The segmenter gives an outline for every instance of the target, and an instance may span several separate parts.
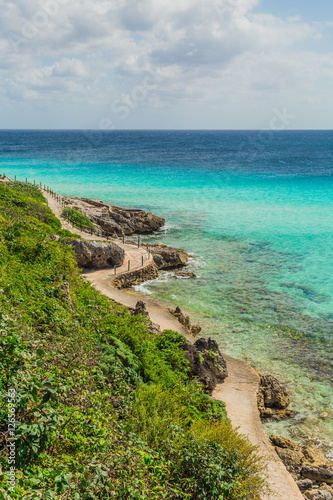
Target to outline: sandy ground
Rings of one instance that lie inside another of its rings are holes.
[[[247,435],[252,443],[258,447],[261,454],[267,458],[267,472],[271,494],[262,497],[261,500],[305,500],[293,479],[276,454],[274,449],[264,434],[257,406],[256,398],[259,384],[259,374],[244,362],[225,355],[229,375],[223,383],[218,385],[213,394],[214,398],[225,402],[228,415],[234,428],[238,428],[241,433]],[[108,297],[128,307],[134,307],[139,298],[145,302],[151,321],[159,325],[163,329],[172,329],[184,335],[190,341],[194,343],[194,339],[172,314],[164,307],[145,297],[131,291],[116,290],[111,285],[111,279],[115,273],[111,268],[106,270],[92,271],[84,273],[85,278],[89,280],[95,288]],[[136,266],[141,267],[142,255],[148,257],[145,249],[125,244],[120,244],[116,241],[126,252],[126,260],[122,268],[117,268],[117,274],[127,271],[129,258],[133,265],[132,270]],[[67,221],[61,218],[61,207],[51,196],[44,192],[44,196],[48,199],[49,206],[62,223],[63,227],[81,235],[85,239],[102,239],[82,233],[69,225]],[[151,262],[150,258],[144,262],[144,267]]]

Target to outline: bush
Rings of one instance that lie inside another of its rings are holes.
[[[261,476],[261,462],[254,447],[232,429],[226,416],[224,404],[213,400],[203,392],[200,382],[188,380],[186,359],[179,347],[182,337],[171,330],[154,336],[150,334],[144,317],[130,315],[127,309],[109,300],[81,278],[71,248],[62,242],[72,236],[64,234],[57,220],[32,189],[25,193],[22,186],[12,183],[0,187],[0,211],[2,219],[0,226],[0,389],[3,396],[0,405],[0,462],[4,474],[0,479],[0,496],[13,500],[62,499],[78,500],[89,499],[135,500],[157,499],[256,499],[263,488]],[[16,489],[12,493],[8,480],[8,459],[6,444],[8,437],[8,390],[15,390],[16,433]],[[56,234],[61,235],[60,239],[50,238]]]
[[[91,229],[95,232],[95,227],[93,223],[83,214],[77,210],[76,209],[68,208],[64,208],[62,212],[62,216],[67,219],[72,223],[74,227],[81,229]]]

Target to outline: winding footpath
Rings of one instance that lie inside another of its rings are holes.
[[[259,374],[244,362],[224,355],[228,368],[228,377],[223,383],[218,385],[213,394],[214,398],[225,402],[228,415],[234,428],[238,428],[239,432],[247,436],[253,444],[257,446],[261,455],[266,458],[266,472],[271,492],[263,496],[259,500],[305,500],[293,479],[279,458],[263,431],[257,405],[257,393],[259,385]],[[82,275],[91,282],[96,289],[111,299],[128,307],[134,307],[141,296],[132,290],[126,292],[113,288],[111,283],[114,276],[113,269],[104,269],[102,270],[86,272]],[[162,330],[167,329],[172,329],[183,335],[191,342],[196,341],[166,308],[151,300],[144,297],[148,313],[152,322],[158,324]],[[117,243],[125,252],[125,262],[117,271],[118,275],[128,272],[128,260],[131,260],[131,269],[139,269],[148,266],[152,261],[152,257],[147,255],[146,249],[127,244]],[[48,201],[49,206],[55,215],[60,219],[63,228],[69,230],[87,240],[104,240],[104,239],[86,234],[72,227],[66,220],[61,217],[62,208],[51,195],[43,191],[44,196]],[[142,267],[142,256],[146,259]]]

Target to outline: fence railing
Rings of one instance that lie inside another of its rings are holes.
[[[134,270],[139,269],[144,266],[144,262],[150,259],[151,253],[148,244],[141,243],[140,236],[137,237],[137,242],[134,242],[133,239],[125,238],[125,235],[116,235],[107,232],[100,229],[95,226],[94,228],[82,225],[76,221],[66,214],[61,214],[73,227],[78,229],[82,232],[104,238],[108,241],[110,240],[119,242],[119,239],[124,245],[125,243],[138,248],[143,247],[147,250],[147,258],[145,259],[143,254],[141,257],[141,263],[133,267],[131,260],[128,260],[127,267],[127,272]],[[48,187],[44,189],[59,203],[62,208],[66,208],[67,206],[65,198],[59,195]],[[114,274],[117,275],[117,268],[123,267],[122,266],[114,266]]]
[[[145,247],[147,254],[147,260],[149,260],[151,255],[149,245],[141,242],[140,236],[137,237],[137,241],[133,241],[135,237],[127,238],[123,235],[118,235],[113,233],[109,233],[100,229],[91,221],[95,226],[94,228],[82,225],[75,221],[70,216],[62,215],[73,227],[78,229],[82,232],[102,238],[104,238],[108,241],[110,240],[137,247],[138,248]],[[65,198],[54,191],[47,185],[46,185],[41,182],[37,182],[34,180],[29,183],[40,188],[42,191],[46,191],[62,208],[66,208],[67,206]],[[132,267],[130,259],[128,261],[128,271],[138,269],[144,265],[145,258],[142,254],[141,259],[141,265]],[[117,274],[117,269],[123,266],[114,266],[114,274]],[[28,184],[28,177],[25,178],[25,183]],[[14,177],[14,181],[18,180],[16,174]],[[3,177],[5,178],[7,174],[3,173]]]

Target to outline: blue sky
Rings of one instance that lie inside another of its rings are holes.
[[[297,16],[302,16],[303,19],[309,21],[325,21],[329,20],[333,21],[333,2],[330,0],[320,0],[316,1],[310,0],[262,0],[258,6],[254,11],[267,13],[282,17]]]
[[[327,1],[273,0],[112,0],[44,0],[0,0],[0,128],[64,128],[113,129],[123,128],[198,129],[333,129],[333,39],[333,3]]]

